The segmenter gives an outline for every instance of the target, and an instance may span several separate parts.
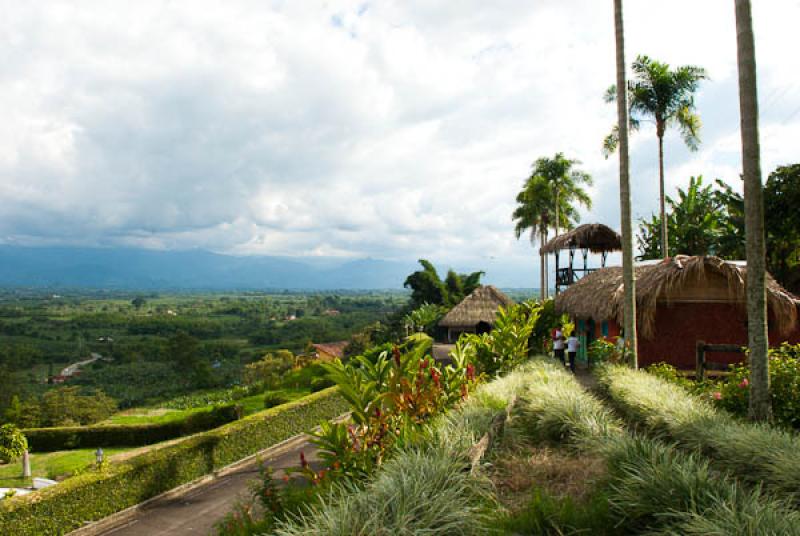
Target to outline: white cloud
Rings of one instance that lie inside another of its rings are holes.
[[[320,1],[141,2],[122,4],[87,0],[78,4],[66,2],[3,3],[0,43],[0,242],[114,244],[156,248],[202,248],[245,254],[366,256],[400,259],[428,256],[477,268],[504,260],[520,267],[519,285],[535,282],[533,251],[526,240],[515,241],[510,217],[515,195],[535,158],[563,150],[595,176],[594,207],[583,218],[618,225],[616,159],[603,160],[599,144],[614,120],[614,109],[600,98],[615,76],[611,2],[542,0],[538,2]],[[704,85],[697,102],[704,119],[704,146],[692,154],[672,135],[667,142],[667,185],[671,191],[695,174],[736,183],[739,161],[734,19],[729,0],[626,3],[627,56],[645,53],[673,64],[695,63],[707,67],[713,79]],[[791,26],[800,16],[800,6],[792,0],[779,0],[754,6],[762,106],[762,140],[765,174],[778,164],[797,160],[795,140],[800,132],[800,86],[793,74],[800,69],[797,34]],[[645,217],[658,206],[654,133],[645,129],[633,138],[634,214]]]

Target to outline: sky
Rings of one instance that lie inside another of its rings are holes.
[[[600,145],[615,120],[615,108],[601,98],[615,76],[612,2],[594,0],[324,1],[240,0],[23,2],[0,0],[0,244],[118,246],[173,250],[200,249],[236,255],[275,255],[408,260],[424,257],[461,270],[474,269],[516,274],[506,283],[529,287],[538,284],[536,251],[526,237],[516,241],[511,220],[515,197],[536,158],[563,152],[594,177],[592,210],[581,210],[581,222],[603,222],[619,230],[617,158],[603,159]],[[667,193],[686,185],[691,175],[722,179],[740,190],[740,149],[734,12],[732,0],[626,1],[626,60],[643,53],[672,65],[694,64],[706,67],[712,79],[701,86],[696,105],[703,121],[701,150],[691,153],[674,132],[667,135],[665,148]],[[800,161],[800,44],[798,0],[753,1],[761,112],[762,166],[765,176],[777,166]],[[632,137],[631,159],[634,217],[647,218],[658,206],[657,149],[654,127],[647,125]]]

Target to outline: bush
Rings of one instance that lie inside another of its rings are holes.
[[[97,520],[180,485],[191,481],[313,427],[319,420],[332,418],[344,412],[348,408],[336,390],[330,389],[277,408],[269,409],[211,431],[197,435],[175,444],[157,449],[117,464],[112,464],[103,472],[91,472],[71,478],[58,485],[37,492],[29,496],[5,500],[0,505],[0,534],[14,534],[18,536],[49,534],[64,534],[88,521]]]
[[[800,360],[800,345],[790,345],[785,343],[781,347],[770,350],[769,372],[770,378],[770,390],[773,414],[773,422],[784,427],[800,430]],[[743,417],[747,416],[749,403],[749,381],[750,371],[748,365],[740,365],[732,369],[732,373],[726,382],[720,384],[713,398],[716,404],[736,415]]]
[[[589,361],[593,366],[609,363],[618,363],[622,362],[622,354],[616,344],[605,339],[596,339],[587,348]]]
[[[267,409],[277,406],[281,405],[289,401],[287,397],[280,393],[276,392],[267,392],[264,398],[264,407]]]
[[[317,392],[324,389],[335,385],[335,383],[332,379],[325,377],[319,377],[312,379],[310,386],[311,392]]]
[[[24,434],[15,426],[11,424],[0,426],[0,461],[8,463],[18,458],[23,455],[24,451],[28,449],[28,443]]]
[[[241,418],[243,414],[242,406],[229,404],[192,414],[182,420],[158,424],[90,426],[86,427],[77,426],[27,429],[23,432],[28,436],[31,450],[35,452],[48,452],[81,448],[110,447],[133,447],[147,445],[212,429]]]

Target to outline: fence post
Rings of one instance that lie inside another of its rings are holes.
[[[696,381],[703,381],[705,376],[705,347],[706,345],[704,341],[697,341],[696,346]]]

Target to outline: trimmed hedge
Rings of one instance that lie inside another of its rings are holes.
[[[26,429],[22,431],[28,439],[30,450],[34,452],[47,452],[85,448],[108,447],[138,447],[213,429],[239,419],[243,416],[242,406],[232,404],[228,404],[192,414],[181,420],[158,424],[86,426],[39,428]]]
[[[347,411],[348,405],[334,387],[284,405],[266,410],[213,430],[186,439],[176,444],[159,448],[117,464],[113,464],[105,471],[87,473],[70,478],[60,484],[26,496],[4,500],[0,504],[0,534],[29,535],[61,535],[77,528],[87,522],[97,520],[203,476],[313,427],[320,421],[333,418]]]

